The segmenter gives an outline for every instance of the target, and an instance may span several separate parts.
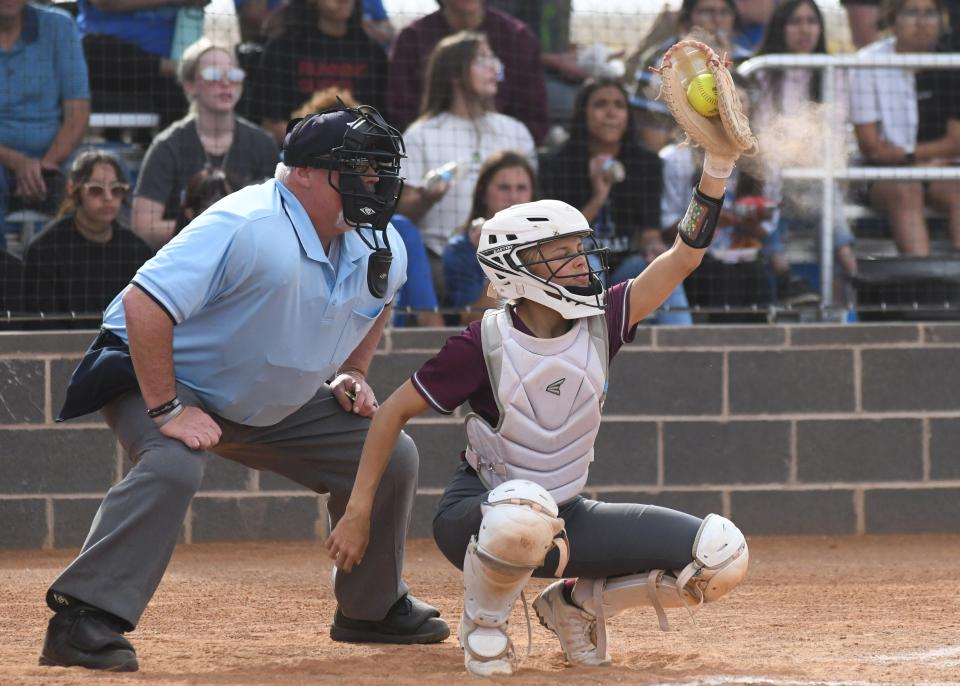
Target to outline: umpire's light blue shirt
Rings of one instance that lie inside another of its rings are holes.
[[[141,267],[132,281],[156,300],[175,322],[173,347],[176,379],[196,391],[208,409],[234,422],[263,427],[279,422],[306,403],[358,345],[406,279],[406,252],[399,234],[390,226],[389,238],[393,256],[385,301],[371,296],[366,279],[369,250],[354,230],[340,237],[339,269],[335,272],[301,203],[276,179],[244,189],[218,201]],[[103,326],[127,341],[122,294],[107,306]]]

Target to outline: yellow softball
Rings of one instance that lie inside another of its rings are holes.
[[[716,83],[713,74],[706,73],[699,75],[692,80],[688,86],[686,92],[688,100],[692,106],[697,112],[706,117],[712,117],[718,115]]]

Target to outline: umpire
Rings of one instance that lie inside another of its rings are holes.
[[[339,109],[290,122],[276,178],[230,195],[212,206],[140,269],[129,286],[106,309],[101,332],[74,373],[59,421],[100,410],[135,465],[106,495],[79,555],[50,587],[45,600],[55,614],[49,622],[39,664],[120,671],[138,670],[134,648],[122,634],[134,629],[165,572],[189,506],[213,454],[282,475],[330,497],[328,507],[334,523],[344,514],[376,398],[365,377],[396,293],[405,280],[406,254],[398,234],[387,225],[403,183],[398,170],[404,147],[400,136],[373,108]],[[402,577],[403,547],[417,482],[418,452],[406,435],[397,445],[374,503],[370,545],[362,564],[334,580],[338,607],[330,632],[334,641],[426,643],[445,640],[450,631],[435,609],[410,596]]]

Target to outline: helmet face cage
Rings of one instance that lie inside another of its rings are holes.
[[[606,303],[604,283],[608,268],[609,249],[600,246],[590,230],[582,232],[548,237],[513,246],[511,250],[496,249],[477,252],[481,265],[492,269],[496,272],[510,271],[536,283],[546,298],[533,298],[548,306],[575,303],[601,311],[606,310]],[[580,237],[584,244],[578,252],[562,258],[547,259],[543,254],[542,245],[568,236]],[[582,256],[586,259],[586,272],[558,277],[558,273],[574,260]],[[574,277],[586,274],[589,278],[589,286],[569,286],[560,284],[556,279]],[[529,267],[538,264],[545,265],[550,275],[546,279],[536,274]],[[521,259],[521,253],[536,250],[536,259]],[[500,279],[509,279],[509,274],[497,275]],[[569,307],[557,308],[563,314]],[[533,295],[524,290],[525,298]]]
[[[341,195],[344,219],[352,226],[368,225],[376,230],[384,231],[395,210],[403,184],[403,179],[400,174],[400,160],[406,155],[401,133],[389,125],[375,108],[362,105],[356,108],[340,108],[357,115],[345,133],[342,145],[331,150],[328,154],[312,156],[307,160],[310,167],[329,169],[328,183]],[[374,174],[378,177],[376,184],[369,186],[363,179]],[[339,173],[339,182],[335,183],[333,177],[334,170]]]

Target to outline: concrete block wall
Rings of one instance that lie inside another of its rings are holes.
[[[606,500],[654,503],[702,515],[715,511],[729,517],[749,534],[960,533],[960,324],[799,325],[672,328],[639,328],[635,343],[625,346],[612,365],[611,385],[587,493]],[[50,548],[80,546],[104,492],[123,475],[129,463],[98,416],[58,425],[53,422],[71,372],[94,332],[0,334],[0,547]],[[182,539],[189,542],[323,537],[327,529],[325,499],[277,475],[249,470],[223,459],[213,459],[183,527]],[[421,450],[420,485],[411,534],[430,536],[432,512],[463,448],[462,411],[453,417],[428,415],[414,421],[408,429]],[[388,330],[374,363],[372,382],[383,399],[433,353],[454,330]]]

